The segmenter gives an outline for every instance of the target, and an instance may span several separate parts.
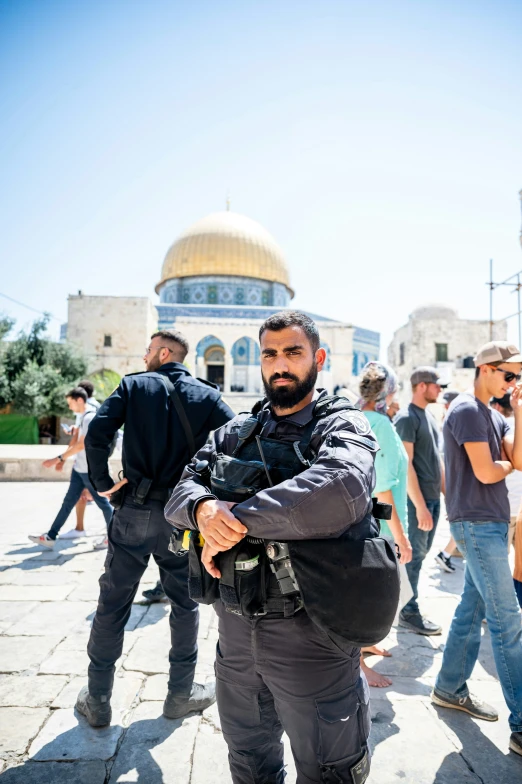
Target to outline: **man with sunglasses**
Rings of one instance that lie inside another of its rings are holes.
[[[140,580],[152,554],[159,568],[162,586],[171,604],[170,622],[171,640],[169,682],[163,712],[167,718],[178,719],[191,712],[203,710],[215,701],[215,686],[211,683],[201,685],[193,682],[197,653],[198,605],[188,597],[188,557],[175,555],[168,548],[172,529],[164,516],[164,507],[186,464],[205,443],[210,432],[226,423],[235,416],[213,384],[193,378],[183,363],[189,348],[186,338],[178,331],[162,330],[153,334],[144,357],[146,371],[125,376],[116,390],[102,405],[90,424],[85,443],[90,478],[99,495],[110,498],[116,510],[108,531],[108,550],[104,573],[100,579],[100,596],[87,649],[89,657],[88,684],[79,692],[76,708],[94,728],[111,723],[110,703],[116,662],[122,653],[124,630]],[[115,432],[124,425],[122,458],[124,478],[115,483],[108,471],[108,459]]]
[[[441,667],[431,699],[437,705],[466,712],[478,719],[496,721],[499,715],[494,708],[482,702],[469,693],[467,681],[471,675],[479,653],[482,620],[487,619],[497,672],[510,713],[509,720],[511,731],[509,748],[522,756],[522,625],[509,564],[507,546],[510,509],[505,479],[515,469],[522,470],[522,385],[517,383],[521,380],[522,356],[517,347],[504,341],[493,341],[483,346],[475,358],[476,373],[473,394],[460,394],[450,406],[443,428],[446,475],[446,504],[452,534],[466,561],[464,590],[451,625]],[[510,391],[515,423],[514,436],[504,417],[488,405],[492,397],[500,398]]]

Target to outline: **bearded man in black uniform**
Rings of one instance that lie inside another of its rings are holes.
[[[104,573],[100,579],[100,595],[88,645],[89,679],[78,695],[76,709],[95,727],[105,726],[112,720],[110,703],[116,663],[122,652],[125,627],[140,580],[152,554],[159,568],[162,586],[171,604],[170,620],[171,640],[169,682],[163,712],[167,718],[177,719],[191,712],[203,710],[215,701],[214,684],[198,684],[193,681],[197,657],[198,605],[188,596],[188,558],[174,555],[169,549],[171,527],[165,520],[164,507],[188,460],[206,441],[210,431],[220,427],[234,416],[214,385],[192,377],[183,363],[189,348],[185,337],[176,330],[162,330],[152,335],[144,359],[147,371],[125,376],[116,390],[105,401],[90,424],[85,443],[90,479],[99,494],[110,498],[117,509],[108,530],[109,544]],[[114,436],[124,424],[122,459],[124,478],[115,483],[109,472],[108,461]]]
[[[200,450],[183,475],[166,508],[166,518],[178,529],[198,529],[205,541],[201,560],[211,576],[221,577],[220,558],[247,536],[254,541],[296,542],[342,537],[371,517],[371,493],[375,482],[374,455],[378,448],[370,428],[358,411],[342,410],[319,417],[318,412],[327,397],[325,391],[314,387],[326,360],[316,324],[304,314],[292,310],[269,317],[260,328],[261,368],[267,400],[257,413],[258,466],[262,458],[268,475],[275,472],[265,453],[281,444],[302,462],[299,473],[286,479],[273,475],[269,485],[238,503],[220,501],[202,477],[200,467],[229,455],[246,460],[241,449],[246,415],[240,415],[215,432],[213,442]],[[298,784],[346,782],[363,784],[369,773],[368,737],[370,729],[369,692],[365,678],[360,674],[360,649],[313,623],[298,594],[285,595],[272,566],[263,613],[241,614],[218,599],[214,605],[220,621],[216,666],[218,706],[234,784],[280,784],[284,779],[282,733],[287,731],[296,765]],[[251,568],[250,561],[235,562],[235,569]],[[328,562],[320,567],[328,572]]]

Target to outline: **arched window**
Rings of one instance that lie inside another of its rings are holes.
[[[246,336],[236,340],[232,347],[232,352],[233,364],[236,366],[245,366],[260,365],[260,352],[258,344],[251,338]]]

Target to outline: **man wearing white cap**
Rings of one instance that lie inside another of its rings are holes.
[[[509,564],[507,543],[510,509],[505,479],[514,469],[522,470],[522,384],[515,384],[521,380],[522,358],[517,347],[504,341],[493,341],[483,346],[475,358],[476,369],[474,394],[460,394],[451,405],[443,427],[446,471],[446,503],[452,534],[466,561],[464,590],[451,625],[441,667],[431,699],[437,705],[466,712],[476,718],[492,721],[499,719],[496,711],[470,694],[467,683],[478,657],[483,618],[488,622],[495,662],[504,697],[510,711],[509,721],[511,732],[509,748],[522,756],[522,625]],[[514,436],[502,415],[488,406],[491,397],[500,397],[510,392],[515,421]]]

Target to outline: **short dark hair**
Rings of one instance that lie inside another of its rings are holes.
[[[86,379],[86,380],[79,381],[77,386],[85,390],[88,398],[92,397],[94,393],[94,385],[90,380]]]
[[[77,386],[71,390],[66,394],[66,398],[71,398],[75,400],[82,399],[86,404],[88,397],[87,392],[83,387]]]
[[[299,311],[282,311],[272,315],[264,321],[259,330],[259,340],[265,331],[279,331],[292,326],[298,326],[304,331],[315,353],[320,347],[320,338],[319,331],[315,322],[307,315]]]
[[[504,363],[503,362],[502,360],[500,361],[496,361],[487,363],[483,363],[488,365],[489,366],[497,367]],[[480,372],[480,368],[484,365],[480,365],[475,368],[475,380],[479,378]]]
[[[151,340],[158,336],[163,340],[177,343],[179,345],[181,357],[184,360],[189,351],[189,343],[183,334],[177,330],[160,330],[151,335]]]

